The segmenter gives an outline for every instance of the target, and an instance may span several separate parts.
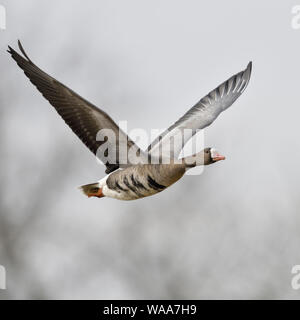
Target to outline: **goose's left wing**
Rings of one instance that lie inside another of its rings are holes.
[[[246,69],[236,74],[223,83],[204,97],[194,106],[177,121],[152,142],[148,148],[148,152],[152,155],[159,156],[165,158],[177,158],[185,144],[199,129],[202,129],[210,125],[218,116],[222,112],[232,105],[237,98],[243,93],[249,82],[251,74],[252,62],[249,63]]]

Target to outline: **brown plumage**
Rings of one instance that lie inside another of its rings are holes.
[[[123,170],[119,170],[112,173],[106,181],[106,184],[109,189],[118,192],[121,197],[125,200],[125,198],[132,199],[136,199],[152,195],[162,191],[173,184],[183,176],[185,172],[185,164],[170,164],[148,164],[132,166]]]
[[[217,155],[213,159],[211,148],[207,148],[196,154],[175,162],[174,160],[167,164],[144,164],[132,166],[124,169],[115,171],[108,176],[97,183],[85,185],[81,187],[82,191],[89,197],[93,196],[98,197],[106,196],[123,200],[133,200],[153,195],[166,189],[180,179],[185,173],[189,169],[198,165],[208,165],[225,158],[219,155],[220,159],[217,159]]]
[[[33,63],[24,50],[19,40],[18,45],[23,56],[10,47],[8,51],[29,79],[56,110],[66,123],[81,140],[106,166],[106,173],[111,173],[96,183],[81,186],[82,191],[88,196],[101,197],[106,196],[123,200],[132,200],[152,195],[162,191],[180,179],[187,170],[198,165],[206,165],[226,159],[211,148],[207,148],[192,156],[184,158],[178,163],[178,157],[185,143],[199,130],[208,126],[241,95],[247,86],[251,76],[252,62],[248,64],[247,68],[231,77],[203,98],[172,126],[151,143],[147,152],[141,150],[118,126],[107,113],[98,108],[58,81],[43,71]],[[110,140],[105,133],[100,134],[102,130],[109,130],[114,134],[115,140]],[[163,164],[148,164],[149,159],[155,159],[155,163]],[[188,135],[182,135],[185,129],[191,129]],[[97,153],[102,146],[106,148],[104,152]],[[165,159],[170,161],[165,165]]]

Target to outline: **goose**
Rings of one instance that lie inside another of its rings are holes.
[[[242,94],[249,83],[252,67],[252,61],[248,63],[246,69],[234,75],[220,85],[205,96],[172,125],[151,143],[145,151],[140,149],[112,119],[107,113],[98,108],[52,77],[35,65],[26,53],[20,41],[18,41],[19,53],[9,46],[7,51],[37,89],[56,110],[66,123],[79,138],[106,166],[106,176],[97,182],[81,186],[83,193],[89,197],[109,197],[121,200],[135,200],[156,194],[164,190],[180,179],[188,169],[201,165],[210,165],[226,158],[220,154],[213,148],[207,148],[191,156],[185,157],[178,161],[178,157],[185,143],[198,131],[208,126]],[[97,139],[97,134],[103,129],[108,129],[115,134],[116,140],[104,139]],[[98,153],[98,149],[106,145],[106,152]],[[149,162],[149,158],[154,159],[155,163]],[[188,128],[189,134],[182,134]],[[125,145],[126,152],[120,152]],[[177,142],[182,142],[170,144],[170,140]],[[138,155],[138,162],[135,160]]]

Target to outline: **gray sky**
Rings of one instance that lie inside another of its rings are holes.
[[[133,1],[2,1],[7,10],[7,29],[1,31],[0,55],[2,75],[0,84],[1,120],[1,158],[0,263],[8,269],[7,290],[0,292],[1,298],[231,298],[300,298],[300,292],[291,289],[291,267],[300,263],[299,175],[299,82],[300,30],[291,29],[293,1],[179,1],[169,0]],[[226,161],[208,167],[201,176],[187,176],[163,193],[139,201],[125,202],[108,199],[87,199],[77,190],[77,186],[97,180],[104,175],[104,167],[97,164],[93,156],[64,123],[52,108],[26,78],[5,51],[8,44],[17,48],[17,38],[21,40],[30,57],[40,67],[107,112],[117,121],[127,119],[129,128],[166,128],[204,95],[235,73],[245,68],[249,60],[253,61],[253,72],[249,86],[241,97],[205,131],[205,145],[216,148],[227,157]]]

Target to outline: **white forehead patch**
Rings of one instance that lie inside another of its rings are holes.
[[[212,147],[210,151],[211,155],[211,158],[215,158],[218,154],[217,150],[213,148]]]

